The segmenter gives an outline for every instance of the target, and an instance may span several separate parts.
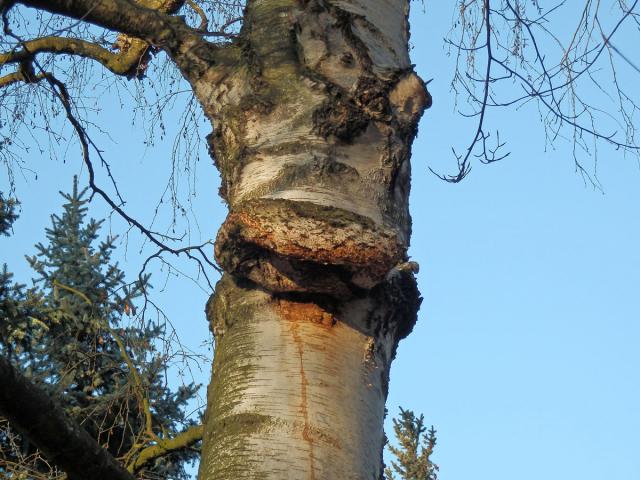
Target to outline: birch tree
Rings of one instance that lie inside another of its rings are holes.
[[[415,72],[409,56],[409,0],[251,0],[242,5],[190,0],[5,0],[2,4],[6,50],[0,57],[5,98],[25,101],[20,89],[45,92],[75,130],[92,191],[159,250],[156,255],[188,256],[205,271],[216,267],[203,245],[181,245],[157,233],[131,216],[118,198],[99,185],[94,162],[105,162],[78,107],[77,98],[82,92],[82,70],[55,68],[59,57],[75,59],[73,65],[100,64],[107,75],[138,81],[161,55],[184,77],[211,127],[206,143],[223,182],[219,193],[230,209],[215,241],[215,261],[223,273],[205,309],[216,343],[204,430],[200,478],[221,480],[250,478],[377,479],[383,476],[384,417],[390,366],[400,340],[411,332],[421,300],[414,275],[419,267],[407,257],[412,223],[408,208],[411,146],[421,117],[432,101],[425,82]],[[635,153],[634,100],[616,81],[614,59],[618,58],[613,36],[621,24],[637,22],[636,3],[612,2],[617,23],[610,27],[600,22],[601,3],[586,1],[572,40],[553,43],[562,54],[556,63],[538,49],[539,35],[548,35],[550,15],[565,3],[543,8],[538,2],[475,0],[455,3],[454,28],[449,44],[461,62],[453,85],[470,103],[475,124],[468,143],[455,156],[457,173],[438,173],[444,181],[461,181],[474,161],[489,163],[504,158],[503,143],[489,127],[486,111],[531,102],[539,103],[550,138],[566,135],[577,147],[590,140]],[[621,107],[605,112],[626,128],[613,132],[595,122],[601,109],[581,96],[580,86],[601,59],[611,58],[609,81]],[[31,120],[14,108],[9,130]],[[576,166],[589,175],[577,156]],[[3,149],[5,163],[13,158]]]

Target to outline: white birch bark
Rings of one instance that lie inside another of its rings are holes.
[[[406,263],[410,232],[408,201],[410,177],[410,149],[420,115],[431,102],[423,83],[413,71],[408,56],[407,0],[329,1],[258,0],[249,3],[237,53],[240,67],[223,73],[213,67],[191,83],[215,129],[208,141],[222,176],[222,195],[231,210],[216,240],[216,257],[226,273],[209,305],[208,315],[217,341],[200,475],[200,479],[377,479],[382,475],[383,422],[390,364],[400,338],[407,334],[415,321],[419,300],[411,264]]]

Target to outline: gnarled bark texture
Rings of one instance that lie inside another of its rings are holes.
[[[378,479],[382,473],[383,422],[390,364],[398,343],[414,324],[420,300],[413,276],[414,265],[406,263],[410,229],[408,199],[410,176],[410,149],[420,115],[431,102],[424,85],[412,69],[408,55],[407,0],[296,1],[292,0],[260,0],[249,2],[239,43],[235,44],[236,68],[229,69],[210,68],[188,77],[214,128],[208,142],[222,177],[221,194],[231,210],[216,239],[216,258],[226,272],[208,306],[208,317],[217,342],[210,389],[200,479]]]

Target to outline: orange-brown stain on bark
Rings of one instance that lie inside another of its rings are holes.
[[[310,322],[330,328],[336,323],[333,315],[316,304],[311,303],[287,301],[288,300],[280,300],[277,304],[276,308],[280,317],[292,323],[303,322]]]
[[[311,303],[295,302],[285,300],[281,300],[276,303],[276,309],[281,317],[288,323],[292,337],[296,346],[299,358],[299,371],[301,388],[299,409],[304,421],[302,432],[302,436],[304,440],[309,446],[309,480],[316,480],[315,469],[314,440],[312,433],[312,427],[309,421],[307,388],[309,383],[304,368],[304,348],[305,342],[300,331],[300,324],[304,322],[308,322],[325,330],[324,336],[327,332],[335,323],[334,316],[317,305]]]
[[[299,408],[304,420],[304,424],[302,433],[303,439],[309,444],[309,475],[311,480],[315,480],[315,461],[313,440],[309,434],[310,428],[307,401],[307,389],[308,381],[304,369],[303,354],[304,350],[303,341],[298,330],[299,326],[298,321],[293,321],[289,323],[292,335],[298,351],[299,359],[299,369],[301,390],[300,395],[300,403]]]

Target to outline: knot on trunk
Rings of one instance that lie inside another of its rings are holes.
[[[394,114],[399,121],[405,124],[413,126],[417,124],[425,109],[430,108],[432,104],[432,98],[425,84],[419,76],[412,72],[400,79],[391,91],[389,95],[389,100]]]
[[[406,247],[391,230],[377,224],[367,217],[333,207],[316,205],[310,202],[298,202],[280,199],[261,199],[245,202],[232,210],[218,233],[215,248],[216,259],[228,273],[251,280],[272,293],[294,292],[327,294],[339,298],[349,298],[359,291],[371,289],[384,280],[388,272],[406,256]]]

